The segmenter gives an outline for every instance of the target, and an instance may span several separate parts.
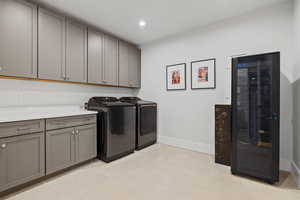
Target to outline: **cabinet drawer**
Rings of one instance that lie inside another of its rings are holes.
[[[14,136],[27,134],[32,133],[43,132],[44,130],[44,120],[32,120],[30,121],[11,122],[7,123],[0,123],[0,138]]]
[[[60,118],[48,119],[46,121],[46,130],[53,130],[57,129],[66,128],[70,127],[79,126],[83,125],[96,123],[97,117],[96,119],[96,115],[85,115],[81,116],[64,117]]]

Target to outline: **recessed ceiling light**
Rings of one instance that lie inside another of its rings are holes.
[[[139,23],[139,27],[143,29],[144,28],[145,28],[147,23],[146,22],[145,20],[140,20]]]

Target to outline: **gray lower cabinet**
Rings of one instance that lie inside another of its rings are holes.
[[[95,30],[89,28],[88,31],[88,83],[100,84],[104,83],[103,80],[103,34]]]
[[[37,6],[28,2],[19,0],[1,0],[0,3],[0,75],[21,77],[36,78],[37,76],[37,10]]]
[[[66,75],[65,62],[65,17],[39,7],[38,12],[38,36],[39,34],[38,41],[38,76],[40,79],[57,80],[65,80]]]
[[[76,162],[79,163],[83,162],[90,159],[95,158],[97,155],[97,128],[95,124],[94,125],[90,125],[82,126],[75,128],[76,136]]]
[[[79,163],[89,160],[96,157],[97,153],[97,132],[96,124],[80,126],[72,128],[68,128],[50,131],[46,131],[46,173],[47,175],[66,168]]]
[[[46,130],[53,130],[71,127],[76,127],[84,125],[93,124],[95,124],[97,121],[97,115],[91,114],[93,115],[83,115],[67,117],[63,117],[48,119],[46,121]],[[1,129],[1,125],[0,127]]]
[[[106,35],[104,37],[104,48],[103,57],[104,61],[103,70],[103,84],[112,85],[117,86],[118,84],[118,40],[112,36]]]
[[[87,30],[86,26],[76,22],[69,20],[67,20],[66,27],[66,81],[79,82],[86,83],[87,81]]]
[[[119,41],[119,86],[138,88],[140,87],[141,67],[141,61],[140,56],[141,58],[140,50],[136,47],[128,43],[121,41]]]
[[[68,167],[75,163],[75,136],[74,138],[75,133],[73,128],[65,128],[67,129],[63,129],[51,131],[47,131],[46,134],[46,173],[47,175],[60,170]]]
[[[77,164],[97,157],[97,133],[96,116],[94,113],[93,115],[83,115],[42,120],[34,120],[14,122],[0,123],[0,193],[4,191],[38,178],[45,176]]]
[[[29,121],[12,122],[4,123],[0,123],[0,138],[10,137],[14,136],[18,136],[26,134],[33,133],[44,132],[45,124],[44,120],[27,120]]]
[[[10,188],[27,182],[43,176],[45,175],[45,154],[44,147],[45,149],[44,140],[44,132],[40,132],[42,133],[38,133],[0,139],[0,192]]]

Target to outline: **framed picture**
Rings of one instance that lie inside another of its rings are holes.
[[[195,61],[191,62],[191,88],[194,89],[215,89],[216,87],[216,77],[215,73],[216,67],[216,59],[214,58],[212,59],[203,60]]]
[[[181,64],[170,65],[166,66],[166,77],[167,89],[168,91],[175,90],[186,90],[186,64],[184,63],[179,63]]]

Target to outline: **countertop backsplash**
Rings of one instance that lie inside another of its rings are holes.
[[[136,93],[136,89],[114,88],[105,87],[82,85],[71,84],[65,83],[59,83],[37,82],[18,80],[0,79],[0,107],[25,106],[42,106],[65,105],[78,105],[83,106],[86,101],[90,98],[94,96],[114,96],[118,97],[125,96],[132,96]]]

